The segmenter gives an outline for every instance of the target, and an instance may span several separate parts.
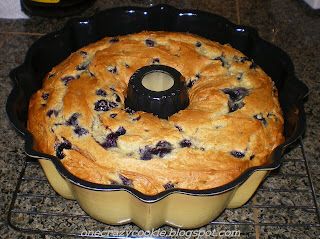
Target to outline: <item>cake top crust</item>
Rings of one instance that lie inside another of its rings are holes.
[[[255,62],[227,44],[223,45],[198,36],[186,33],[164,32],[143,32],[135,34],[115,37],[107,37],[80,49],[72,54],[48,73],[43,82],[43,87],[31,97],[29,108],[28,128],[35,138],[35,149],[57,156],[68,170],[79,178],[100,184],[122,184],[131,186],[146,194],[154,194],[173,187],[192,189],[205,189],[220,186],[233,180],[250,167],[268,163],[268,157],[274,148],[283,142],[283,120],[276,88],[273,82]],[[150,64],[162,64],[175,68],[184,76],[188,91],[190,102],[189,106],[165,120],[146,112],[135,112],[124,106],[128,82],[131,76],[137,69]]]

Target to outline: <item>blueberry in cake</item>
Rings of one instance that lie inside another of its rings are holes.
[[[163,32],[142,32],[137,34],[115,37],[107,37],[75,52],[49,72],[44,80],[42,88],[31,97],[29,108],[28,128],[34,137],[35,149],[45,153],[55,155],[71,173],[82,179],[99,184],[118,184],[130,186],[145,194],[152,195],[172,188],[197,189],[207,189],[223,185],[235,179],[249,167],[266,164],[273,149],[283,142],[283,119],[277,96],[277,91],[272,81],[257,64],[227,44],[223,45],[192,34]],[[162,119],[152,114],[126,108],[124,104],[129,79],[137,69],[152,64],[163,64],[176,69],[184,76],[190,100],[189,106],[166,119]]]

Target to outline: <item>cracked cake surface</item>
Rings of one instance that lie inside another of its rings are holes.
[[[115,37],[106,37],[75,52],[49,72],[43,82],[43,87],[32,96],[29,106],[28,128],[34,137],[34,149],[56,156],[70,172],[81,179],[100,184],[118,184],[130,186],[146,194],[151,195],[173,188],[194,189],[208,189],[223,185],[233,180],[250,167],[266,164],[273,149],[284,141],[283,132],[283,119],[278,99],[277,90],[272,81],[260,67],[247,57],[227,44],[223,45],[198,36],[185,33],[155,32],[142,32],[137,34]],[[137,69],[150,64],[161,64],[175,68],[184,76],[190,100],[189,106],[165,120],[146,112],[136,111],[124,107],[128,80]]]

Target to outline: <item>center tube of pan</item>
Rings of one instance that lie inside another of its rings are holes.
[[[152,113],[162,119],[167,119],[172,115],[186,108],[189,104],[189,100],[187,88],[185,83],[185,79],[180,72],[170,66],[162,65],[147,65],[136,70],[129,79],[127,92],[127,96],[125,100],[125,107],[135,111],[143,111],[148,113]]]
[[[165,91],[171,88],[174,84],[174,80],[172,76],[167,73],[160,71],[154,71],[149,73],[148,73],[144,76],[142,80],[142,84],[145,88],[149,90],[158,92]]]

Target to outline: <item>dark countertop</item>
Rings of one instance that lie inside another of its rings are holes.
[[[307,120],[307,130],[303,139],[304,150],[309,170],[307,170],[300,147],[297,147],[286,156],[287,160],[280,170],[264,182],[263,187],[273,188],[280,183],[290,192],[281,191],[261,190],[249,201],[248,206],[232,211],[226,211],[219,219],[234,218],[233,222],[241,222],[253,221],[253,223],[243,223],[239,225],[218,225],[212,224],[203,228],[207,230],[225,230],[237,228],[241,230],[242,237],[249,238],[264,238],[268,237],[287,238],[315,238],[319,236],[320,227],[300,225],[304,223],[319,224],[319,219],[315,215],[316,210],[309,179],[306,175],[310,173],[318,205],[320,206],[320,165],[318,161],[320,157],[320,79],[320,12],[313,10],[300,0],[228,0],[152,1],[123,0],[117,1],[101,0],[81,15],[89,16],[100,10],[113,7],[129,5],[146,6],[151,2],[156,3],[166,3],[179,8],[199,9],[222,15],[234,23],[248,25],[257,29],[262,37],[285,50],[293,60],[298,78],[307,84],[310,90],[310,94],[305,105]],[[25,158],[23,146],[23,140],[15,131],[8,121],[5,110],[6,99],[12,88],[11,80],[8,75],[10,70],[21,64],[30,45],[42,35],[61,28],[68,19],[47,19],[36,17],[28,20],[10,20],[0,19],[0,111],[0,130],[1,135],[0,144],[0,228],[1,238],[50,238],[50,236],[26,234],[11,229],[7,223],[7,216],[11,199]],[[249,206],[261,204],[262,201],[268,201],[279,206],[271,209],[267,207]],[[131,229],[137,229],[132,225],[120,227],[107,227],[114,230]],[[66,231],[71,228],[72,222],[64,224],[60,222],[59,227]],[[52,189],[38,185],[39,192],[46,193]],[[33,219],[26,224],[41,228]],[[42,175],[41,171],[35,169],[34,174]],[[171,227],[164,227],[163,230],[171,231]],[[275,223],[274,226],[262,223]],[[281,222],[288,225],[281,227]],[[290,175],[298,172],[296,176]],[[59,203],[66,201],[60,199]],[[310,210],[314,212],[311,217]],[[68,206],[63,205],[68,211]],[[89,224],[86,229],[91,229]]]

